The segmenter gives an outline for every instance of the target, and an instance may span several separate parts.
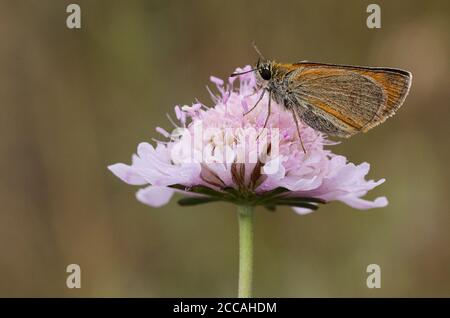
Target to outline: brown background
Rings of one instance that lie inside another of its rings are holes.
[[[345,296],[450,296],[450,263],[449,154],[449,109],[450,6],[448,1],[377,1],[382,10],[382,29],[370,30],[366,27],[366,8],[370,1],[14,1],[0,0],[0,296],[139,296],[154,297],[177,296],[235,296],[237,279],[237,220],[234,207],[224,203],[192,208],[179,208],[174,200],[163,208],[153,209],[138,203],[133,196],[136,189],[119,181],[105,167],[113,162],[128,162],[138,143],[156,137],[155,126],[171,127],[164,115],[176,104],[190,104],[196,97],[205,102],[209,100],[205,87],[211,74],[224,78],[236,67],[255,62],[256,57],[251,45],[254,40],[266,55],[285,62],[304,60],[372,66],[400,67],[411,71],[414,76],[411,93],[397,116],[371,132],[347,140],[333,149],[357,163],[368,161],[372,166],[370,177],[376,179],[386,177],[387,182],[369,194],[370,198],[385,194],[391,202],[387,208],[362,212],[338,203],[329,204],[314,214],[302,217],[283,207],[276,213],[256,210],[255,295],[260,297]],[[65,25],[65,7],[72,2],[80,4],[82,12],[82,30],[68,30]],[[370,290],[365,286],[366,265],[378,263],[382,269],[382,289]],[[65,267],[71,263],[81,264],[82,289],[67,290]]]

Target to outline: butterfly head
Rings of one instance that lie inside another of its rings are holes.
[[[272,64],[269,60],[268,62],[267,60],[261,63],[260,59],[259,58],[256,67],[256,69],[259,74],[263,80],[268,81],[272,79]]]
[[[255,67],[250,70],[242,72],[234,73],[231,75],[232,77],[252,72],[257,72],[262,80],[267,81],[271,80],[273,76],[273,62],[265,58],[261,53],[254,43],[253,42],[253,46],[259,57]]]

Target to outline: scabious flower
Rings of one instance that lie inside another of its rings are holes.
[[[118,163],[108,167],[115,175],[128,184],[147,186],[137,191],[136,196],[139,201],[154,207],[158,207],[168,203],[175,191],[182,193],[186,196],[178,202],[182,205],[198,204],[219,201],[232,202],[239,205],[260,206],[273,209],[278,205],[292,206],[295,211],[302,214],[315,210],[321,202],[340,201],[356,209],[365,209],[387,206],[387,199],[382,196],[371,202],[362,198],[370,190],[383,183],[384,179],[378,181],[364,180],[370,168],[368,162],[357,165],[348,162],[344,156],[334,154],[328,149],[333,143],[321,133],[299,122],[300,131],[306,152],[302,149],[292,114],[272,100],[272,110],[266,126],[264,125],[268,109],[268,94],[263,98],[255,109],[245,114],[256,103],[261,92],[253,72],[238,76],[240,84],[236,85],[236,77],[229,78],[227,83],[215,77],[210,77],[219,92],[215,95],[210,91],[214,105],[209,108],[198,101],[191,106],[175,107],[177,122],[171,121],[175,129],[170,133],[159,127],[155,129],[165,138],[154,146],[146,142],[140,143],[130,165]],[[236,72],[251,70],[249,66]]]

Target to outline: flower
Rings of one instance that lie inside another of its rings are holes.
[[[286,111],[282,105],[271,102],[272,110],[265,128],[269,100],[266,94],[255,109],[248,112],[256,103],[262,91],[253,73],[238,76],[240,84],[236,87],[236,77],[230,77],[227,82],[212,76],[211,81],[216,85],[219,95],[210,92],[215,105],[209,108],[198,101],[191,106],[175,107],[175,113],[178,123],[171,121],[175,128],[171,134],[159,127],[155,128],[167,141],[156,141],[156,147],[146,142],[140,143],[130,165],[119,163],[107,167],[118,177],[130,185],[148,185],[136,193],[137,200],[156,208],[168,203],[175,191],[187,196],[178,202],[182,205],[197,204],[218,201],[226,201],[244,205],[260,205],[272,209],[279,205],[292,206],[297,213],[304,214],[316,209],[321,202],[340,201],[356,209],[365,209],[387,206],[387,200],[384,196],[371,201],[361,198],[370,190],[383,183],[384,179],[378,181],[364,180],[370,168],[368,162],[357,165],[348,162],[344,156],[335,154],[326,148],[334,143],[321,133],[299,122],[300,133],[306,152],[302,149],[294,120],[291,113]],[[247,72],[251,68],[247,66],[236,72]]]

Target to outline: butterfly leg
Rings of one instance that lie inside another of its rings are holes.
[[[271,93],[269,90],[268,110],[268,111],[264,124],[263,129],[266,128],[269,118],[271,114]]]
[[[260,133],[258,134],[257,139],[258,140],[260,136],[266,127],[271,114],[271,93],[269,90],[269,97],[268,106],[267,115],[265,119],[264,125]]]
[[[266,91],[265,88],[255,104],[249,111],[245,112],[243,116],[245,116],[255,109],[264,96]]]
[[[294,109],[291,109],[292,113],[296,126],[299,139],[304,153],[306,154],[306,152],[302,139],[301,135],[298,121],[297,114]]]

